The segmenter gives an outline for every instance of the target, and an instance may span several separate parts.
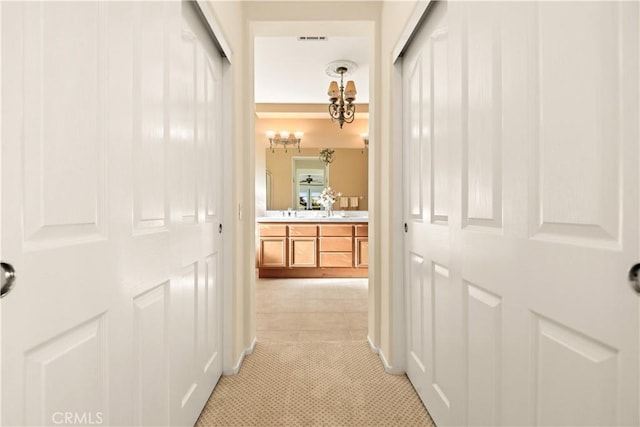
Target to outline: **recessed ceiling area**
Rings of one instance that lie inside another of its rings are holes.
[[[354,80],[357,91],[355,104],[369,104],[369,50],[367,37],[357,37],[333,36],[315,33],[284,37],[282,36],[256,37],[255,41],[255,102],[261,104],[329,104],[327,89],[332,78],[326,74],[325,69],[330,62],[343,59],[355,62],[358,66],[357,70],[344,80]],[[300,40],[301,36],[308,39]]]

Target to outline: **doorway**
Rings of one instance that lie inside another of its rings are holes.
[[[287,98],[289,91],[287,86],[275,86],[276,79],[260,77],[264,67],[275,57],[286,62],[270,44],[278,41],[287,44],[304,43],[304,53],[295,55],[297,62],[304,63],[328,49],[324,41],[302,41],[297,37],[302,33],[294,32],[284,41],[280,30],[277,35],[269,35],[273,28],[265,24],[264,32],[259,30],[260,26],[255,24],[254,55],[255,65],[254,90],[256,103],[255,134],[256,193],[255,208],[256,219],[271,215],[282,215],[282,211],[294,210],[296,215],[319,214],[321,207],[317,200],[331,177],[331,187],[351,198],[335,204],[334,210],[340,211],[343,206],[344,214],[367,215],[370,186],[368,182],[370,163],[369,151],[362,136],[369,134],[368,109],[368,82],[369,76],[368,59],[361,58],[371,51],[369,29],[362,33],[368,36],[347,37],[336,35],[343,43],[361,43],[356,61],[366,78],[354,76],[358,90],[356,120],[340,129],[337,123],[332,123],[327,111],[327,87],[332,79],[324,73],[325,63],[319,66],[315,73],[299,71],[302,75],[316,75],[321,84],[313,90],[313,99]],[[324,320],[337,326],[336,331],[312,329],[316,335],[344,339],[357,336],[365,341],[368,337],[368,314],[370,301],[368,279],[260,279],[256,282],[255,297],[257,337],[264,337],[269,325],[267,318],[277,318],[286,322],[305,312],[304,318],[313,318],[318,313],[325,313]],[[338,181],[337,165],[325,165],[317,159],[321,148],[336,148],[343,163],[347,164],[352,155],[358,163],[365,162],[362,177],[343,184]],[[294,148],[270,147],[267,134],[282,130],[286,133],[303,132],[299,152]],[[283,166],[290,171],[283,177],[278,176],[283,168],[278,166],[266,167],[270,158],[282,162],[289,150],[290,166]],[[275,101],[260,91],[261,81],[266,81],[279,96]],[[304,339],[310,335],[302,330],[296,332],[271,332],[281,339],[286,335]],[[280,307],[274,294],[290,301],[286,308]],[[295,242],[300,249],[311,245],[306,237]],[[350,189],[354,182],[364,182],[365,190]],[[343,292],[358,301],[340,302]],[[289,76],[288,86],[295,86],[299,76]],[[310,26],[326,32],[327,26],[319,23]],[[286,204],[277,204],[281,194],[286,194]],[[280,254],[282,246],[277,243],[270,242]],[[365,251],[365,238],[360,238],[359,243]],[[268,310],[285,310],[276,315]],[[262,182],[262,177],[269,177],[269,182]],[[292,91],[299,96],[304,90]],[[300,29],[304,33],[309,33],[309,28]],[[268,58],[264,58],[263,52],[269,52]],[[343,155],[339,150],[351,150]],[[270,285],[272,293],[264,289]],[[275,263],[282,265],[281,258]],[[285,251],[294,250],[286,246]]]

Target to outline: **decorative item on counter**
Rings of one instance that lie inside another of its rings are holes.
[[[330,187],[327,187],[323,189],[318,201],[322,205],[324,210],[328,212],[328,216],[332,216],[332,207],[338,197],[341,197],[341,193],[334,190]]]
[[[320,150],[319,160],[320,158],[320,160],[327,165],[333,162],[335,150],[331,148],[324,148]]]

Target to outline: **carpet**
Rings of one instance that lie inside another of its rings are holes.
[[[435,426],[406,376],[398,376],[385,373],[378,356],[371,352],[366,342],[298,342],[294,343],[258,343],[253,353],[245,358],[241,370],[237,375],[224,377],[220,379],[196,424],[201,427],[208,426]]]

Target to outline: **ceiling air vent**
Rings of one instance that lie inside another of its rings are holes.
[[[298,41],[326,41],[328,37],[324,36],[298,36]]]

